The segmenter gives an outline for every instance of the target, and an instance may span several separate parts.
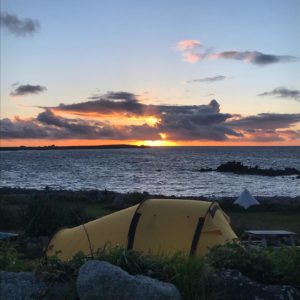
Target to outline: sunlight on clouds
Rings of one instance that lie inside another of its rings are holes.
[[[160,137],[163,139],[166,139],[167,138],[167,134],[163,133],[160,133]]]
[[[148,125],[152,127],[154,127],[157,123],[161,122],[159,121],[161,120],[153,116],[149,116],[151,117],[146,117],[145,120]]]

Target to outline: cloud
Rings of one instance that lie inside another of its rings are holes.
[[[175,48],[180,51],[190,50],[196,48],[200,47],[203,44],[200,41],[191,39],[186,39],[188,40],[182,40],[177,43]]]
[[[203,83],[201,82],[207,83],[211,83],[224,80],[228,78],[227,77],[222,75],[217,75],[217,76],[201,78],[199,79],[195,79],[186,81],[186,83],[196,83],[198,82]]]
[[[289,141],[300,140],[300,130],[289,129],[300,122],[300,114],[286,114],[264,113],[261,114],[244,117],[240,116],[236,119],[226,122],[229,127],[236,131],[239,131],[243,136],[242,140],[254,142],[268,142]]]
[[[272,91],[258,94],[258,96],[273,96],[279,98],[290,98],[295,100],[300,101],[300,91],[298,90],[292,90],[287,88],[281,87],[277,87],[279,88],[276,88]]]
[[[15,88],[10,94],[12,96],[22,96],[32,94],[37,94],[46,91],[47,89],[46,87],[38,85],[33,85],[27,84],[25,85],[20,85]],[[14,86],[16,86],[15,84]]]
[[[288,114],[266,113],[261,113],[261,114],[250,116],[245,117],[241,117],[238,119],[229,121],[227,124],[233,128],[237,128],[245,130],[254,130],[259,129],[268,130],[272,130],[284,128],[289,128],[299,122],[300,122],[300,114]]]
[[[287,55],[266,54],[258,51],[236,51],[232,50],[220,52],[213,52],[212,48],[205,48],[203,47],[201,52],[197,51],[197,48],[202,45],[199,41],[195,40],[184,40],[177,43],[176,50],[181,51],[183,60],[190,63],[195,63],[201,61],[205,59],[228,59],[241,61],[252,64],[262,66],[278,63],[294,62],[298,60],[298,58],[293,56]]]
[[[233,116],[221,113],[219,104],[216,100],[212,100],[209,104],[186,106],[164,105],[146,105],[139,102],[136,95],[128,93],[119,92],[117,93],[108,93],[102,96],[97,100],[68,105],[60,105],[57,107],[47,108],[35,118],[29,120],[25,120],[18,118],[12,120],[8,119],[2,120],[1,133],[3,138],[7,139],[22,138],[45,138],[58,139],[62,138],[67,139],[73,138],[80,139],[120,139],[139,140],[160,139],[160,133],[164,133],[172,140],[180,139],[189,140],[226,140],[229,135],[239,136],[241,135],[223,123]],[[106,119],[112,114],[117,113],[121,113],[128,117],[134,115],[138,117],[154,116],[159,120],[153,127],[145,123],[140,125],[121,125],[111,124],[103,119],[99,121],[83,119],[77,117],[72,119],[60,116],[56,112],[61,112],[62,110],[67,113],[83,117],[88,116],[96,111],[99,115],[104,114]]]
[[[230,59],[242,61],[244,62],[262,66],[271,64],[278,63],[292,62],[297,60],[297,58],[293,56],[286,55],[282,55],[266,54],[256,51],[226,51],[224,52],[216,53],[212,53],[209,57],[212,59]]]
[[[183,60],[184,61],[191,63],[195,63],[203,59],[205,57],[202,54],[190,52],[186,52],[182,54]]]
[[[48,133],[46,128],[37,124],[32,120],[25,120],[18,117],[17,117],[13,119],[12,120],[7,118],[0,120],[0,135],[2,139],[39,139],[48,138]]]
[[[65,118],[54,114],[51,110],[46,110],[38,115],[36,118],[26,120],[18,117],[12,120],[7,118],[0,121],[0,131],[2,139],[83,139],[126,140],[131,139],[135,140],[146,139],[159,139],[160,137],[157,129],[151,127],[146,124],[138,126],[115,126],[105,122],[83,120],[78,118],[74,119]]]
[[[0,121],[1,135],[3,139],[65,139],[132,140],[160,140],[162,132],[171,141],[183,140],[190,141],[199,141],[203,140],[216,141],[255,141],[262,142],[292,140],[300,139],[299,132],[291,128],[300,121],[300,114],[261,114],[243,117],[239,115],[221,112],[219,103],[215,100],[211,100],[208,104],[192,105],[158,105],[141,103],[138,95],[124,92],[110,92],[103,95],[95,95],[89,98],[96,99],[74,104],[61,104],[55,107],[43,107],[44,111],[39,114],[34,118],[24,119],[17,117],[13,119],[4,119]],[[120,124],[115,123],[116,119],[111,117],[115,114],[121,114],[129,122]],[[146,121],[150,115],[158,120],[155,124],[148,125]],[[73,118],[65,117],[64,114],[73,115]],[[132,120],[141,119],[138,123]]]
[[[281,130],[276,132],[280,133],[279,134],[285,137],[290,139],[291,140],[295,140],[300,139],[300,130]]]
[[[161,121],[159,125],[160,131],[167,133],[168,139],[175,140],[218,140],[216,141],[226,140],[228,135],[231,136],[239,136],[241,135],[225,125],[225,121],[231,118],[232,114],[225,114],[221,113],[219,104],[216,100],[212,100],[209,104],[205,105],[176,107],[174,106],[165,107],[168,108],[164,110],[160,109],[164,112],[161,116]]]
[[[80,103],[68,104],[61,104],[57,107],[52,107],[53,111],[69,112],[73,112],[74,114],[81,115],[87,114],[100,115],[125,114],[124,115],[143,115],[143,104],[139,103],[136,95],[131,93],[121,92],[110,92],[104,95],[95,95],[89,98],[93,100]]]
[[[0,14],[1,27],[5,29],[9,32],[17,36],[23,36],[28,34],[32,34],[38,30],[40,26],[39,22],[37,20],[33,20],[28,18],[23,20],[20,20],[16,15],[7,13],[8,12],[4,12]]]

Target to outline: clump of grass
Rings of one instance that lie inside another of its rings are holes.
[[[229,243],[225,245],[214,247],[207,256],[207,260],[210,265],[216,268],[226,268],[239,270],[243,274],[257,281],[268,284],[286,284],[300,287],[300,251],[295,247],[289,247],[277,249],[267,248],[257,250],[255,249],[247,249],[236,243]]]
[[[36,268],[37,264],[38,264],[36,259],[36,261],[27,260],[21,257],[21,255],[17,250],[16,248],[12,246],[9,242],[0,241],[0,270],[3,271],[15,272],[30,271]]]

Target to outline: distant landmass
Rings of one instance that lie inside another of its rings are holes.
[[[131,148],[138,149],[151,148],[148,146],[141,145],[141,146],[126,144],[118,144],[116,145],[107,145],[77,146],[58,146],[52,145],[46,146],[26,147],[28,146],[10,147],[0,147],[0,151],[13,151],[32,150],[76,150],[97,149],[124,149]]]

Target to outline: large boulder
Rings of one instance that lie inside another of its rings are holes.
[[[6,272],[2,271],[0,274],[0,300],[17,300],[50,299],[66,299],[69,293],[69,288],[68,284],[61,281],[55,280],[50,280],[47,274],[39,274],[38,276],[31,272]]]
[[[223,295],[223,299],[238,300],[242,299],[245,300],[263,300],[267,299],[274,300],[293,300],[300,299],[299,291],[295,288],[290,286],[284,285],[267,285],[259,283],[243,275],[237,270],[225,269],[218,269],[215,274],[216,280],[215,284]]]
[[[120,268],[104,261],[91,260],[85,263],[80,269],[76,284],[78,296],[82,300],[108,300],[112,299],[117,300],[173,300],[182,299],[177,289],[174,285],[156,280],[142,275],[132,276]]]

